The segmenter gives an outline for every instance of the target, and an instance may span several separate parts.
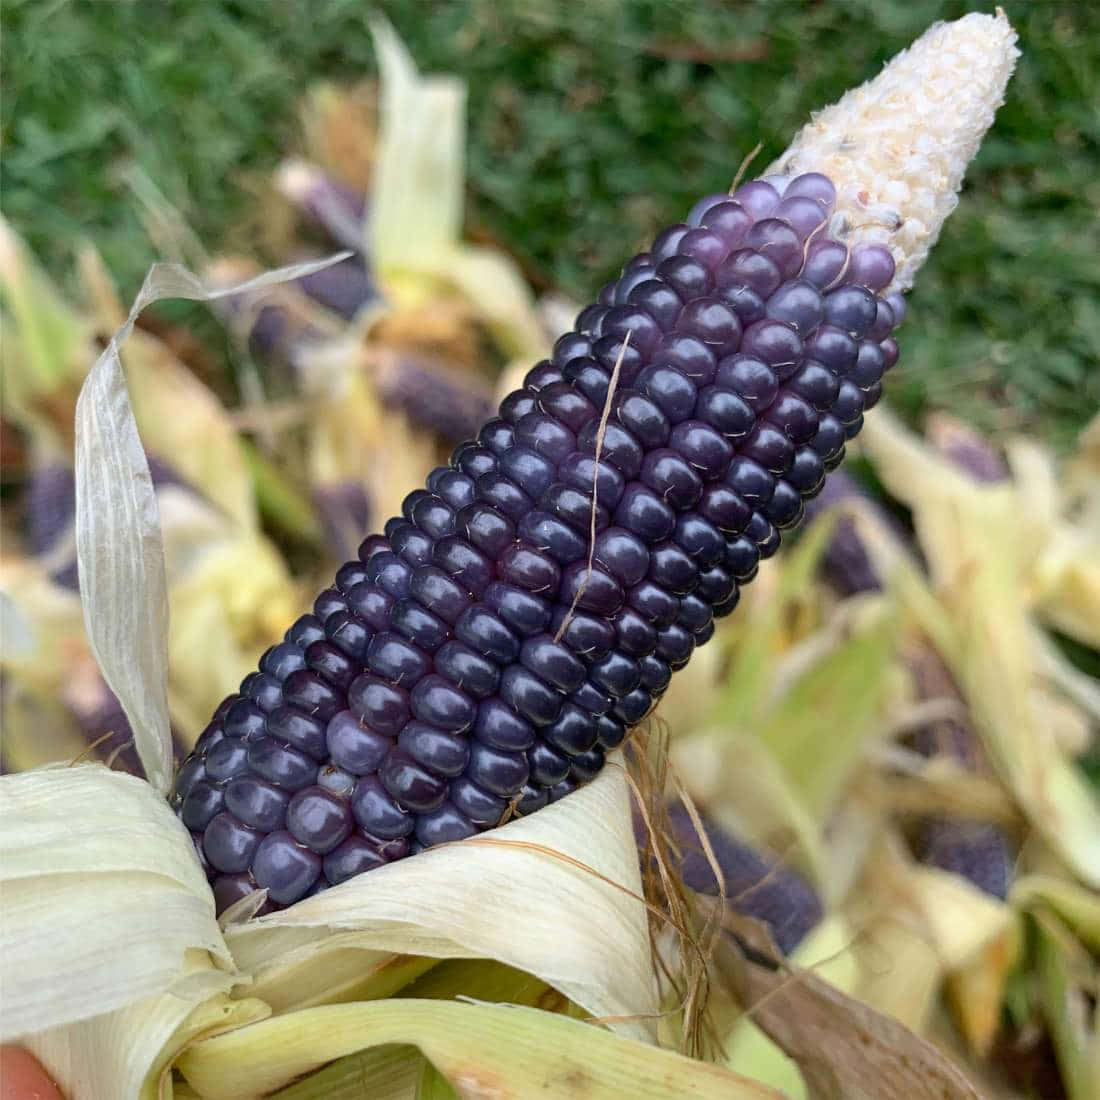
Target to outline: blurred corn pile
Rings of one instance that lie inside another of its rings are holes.
[[[835,474],[803,535],[763,569],[738,610],[673,683],[633,762],[650,789],[634,819],[647,898],[705,959],[694,984],[664,983],[661,1039],[792,1096],[1032,1096],[1081,1100],[1100,1094],[1100,679],[1100,418],[1063,457],[1026,438],[995,446],[957,421],[939,416],[918,435],[880,410],[866,421],[855,478]],[[221,699],[231,692],[329,573],[459,441],[473,434],[516,375],[543,355],[569,309],[534,301],[513,263],[498,250],[463,243],[463,86],[453,78],[423,79],[386,28],[379,29],[380,89],[317,87],[304,98],[302,149],[279,170],[261,206],[264,250],[287,262],[346,248],[347,259],[284,285],[222,298],[213,305],[235,348],[231,371],[214,370],[185,331],[146,321],[125,344],[122,359],[161,514],[171,614],[169,708],[177,753],[185,754]],[[10,227],[0,235],[4,392],[3,549],[0,555],[5,771],[89,756],[138,771],[125,718],[101,677],[84,635],[75,564],[72,409],[86,369],[126,313],[95,251],[81,250],[73,300],[51,285]],[[492,1045],[515,1043],[507,1069],[520,1082],[556,1040],[579,1003],[515,965],[419,957],[415,937],[379,957],[354,941],[288,940],[269,958],[240,925],[233,954],[260,964],[253,992],[277,1012],[396,996],[385,1022],[364,1003],[357,1046],[333,1044],[326,1067],[276,1093],[283,1098],[492,1095],[483,1073]],[[210,259],[145,180],[132,181],[160,250],[203,268],[210,286],[237,285],[263,266],[239,255]],[[228,1097],[287,1036],[273,1029],[264,1048],[216,1046],[188,1072]],[[610,1037],[591,1029],[569,1063],[598,1068],[621,1056]],[[662,958],[684,948],[663,916],[650,929]],[[540,1007],[541,1018],[494,1016],[489,1002]],[[244,1023],[250,1001],[235,1001],[225,1018]],[[778,951],[808,971],[792,981]],[[458,998],[487,1002],[477,1020]],[[322,1016],[312,1040],[332,1037]]]

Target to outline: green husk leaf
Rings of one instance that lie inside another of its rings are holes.
[[[573,1100],[584,1095],[609,1100],[685,1100],[690,1097],[719,1100],[781,1100],[780,1093],[711,1064],[700,1062],[558,1015],[518,1006],[473,1005],[442,1001],[396,1000],[381,1002],[321,1007],[275,1018],[194,1046],[181,1057],[179,1067],[192,1087],[207,1100],[235,1100],[272,1090],[302,1073],[355,1050],[386,1043],[414,1043],[461,1095],[508,1100],[539,1096],[551,1100]]]

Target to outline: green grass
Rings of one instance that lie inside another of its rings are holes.
[[[915,0],[820,0],[816,3],[683,0],[457,0],[381,2],[424,68],[461,74],[470,82],[469,218],[511,249],[542,282],[586,298],[652,230],[679,217],[697,195],[726,185],[744,155],[762,141],[761,166],[780,151],[808,113],[868,76],[933,21],[986,5]],[[66,272],[79,239],[92,237],[130,294],[154,255],[118,171],[131,162],[143,168],[213,248],[255,203],[251,188],[296,139],[296,97],[315,79],[358,78],[374,68],[363,0],[158,0],[153,4],[119,0],[5,0],[2,194],[5,213],[57,274]],[[893,402],[914,417],[929,406],[953,409],[992,431],[1032,430],[1063,446],[1100,404],[1100,45],[1100,10],[1094,5],[1004,0],[1025,52],[1007,102],[971,174],[967,191],[917,289]]]

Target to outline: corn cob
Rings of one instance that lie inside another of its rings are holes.
[[[898,106],[897,73],[924,76],[930,63],[959,73],[971,61],[969,36],[997,20],[957,35],[937,28],[873,82],[830,110],[848,145],[809,125],[775,175],[705,199],[629,262],[476,436],[458,449],[336,575],[335,581],[217,712],[177,779],[173,803],[194,837],[221,909],[259,886],[276,908],[436,843],[458,840],[559,799],[599,772],[605,757],[649,713],[670,680],[738,602],[739,591],[794,524],[880,396],[882,376],[898,359],[892,332],[905,313],[902,290],[936,234],[1007,79],[1011,54],[946,119],[942,102],[914,106],[929,142],[917,155],[901,155],[911,117]],[[832,179],[812,169],[814,160],[829,164]],[[871,132],[877,144],[851,142]]]

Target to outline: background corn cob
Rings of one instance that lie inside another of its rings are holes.
[[[589,778],[660,698],[671,676],[737,604],[739,588],[778,547],[780,529],[794,525],[881,393],[881,377],[898,359],[892,332],[906,312],[894,273],[907,285],[953,205],[963,171],[989,123],[1010,68],[983,75],[946,119],[936,90],[902,109],[897,90],[933,56],[947,69],[968,65],[973,42],[934,30],[881,76],[808,126],[781,163],[798,171],[826,161],[841,188],[816,171],[757,180],[698,202],[684,223],[665,230],[610,283],[479,433],[404,501],[403,514],[367,540],[316,602],[220,708],[178,777],[173,801],[194,837],[221,907],[261,886],[278,906],[429,845],[465,837],[561,797]],[[915,120],[928,140],[917,156],[902,147]]]

